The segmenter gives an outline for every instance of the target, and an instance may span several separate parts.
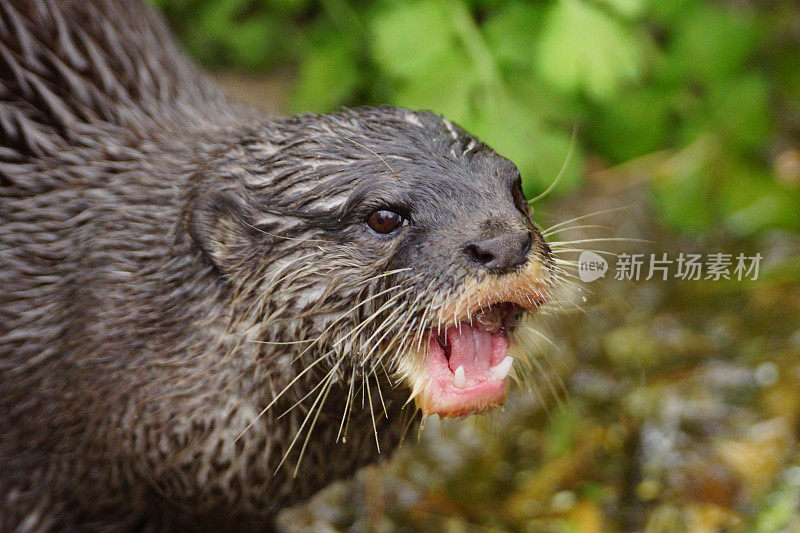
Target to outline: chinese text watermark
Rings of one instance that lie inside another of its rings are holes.
[[[757,280],[762,257],[760,252],[750,256],[743,253],[735,254],[718,252],[706,254],[680,253],[675,257],[670,257],[667,253],[657,254],[635,254],[621,253],[616,258],[614,266],[614,279],[635,281],[655,279],[659,280],[678,279],[687,281],[702,280],[738,280]],[[586,250],[581,253],[578,260],[578,274],[581,281],[588,282],[605,277],[609,267],[608,261],[596,252]]]

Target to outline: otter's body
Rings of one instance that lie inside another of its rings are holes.
[[[229,292],[215,269],[185,231],[183,210],[197,191],[214,189],[200,173],[210,154],[224,153],[250,133],[275,130],[268,121],[257,122],[244,110],[228,103],[184,61],[154,14],[133,2],[31,2],[4,4],[0,10],[4,33],[0,49],[22,72],[3,70],[2,117],[0,183],[0,499],[0,529],[22,524],[28,530],[109,524],[139,526],[177,525],[184,515],[201,515],[208,526],[261,519],[375,457],[376,447],[359,441],[372,437],[371,421],[351,424],[365,433],[349,435],[352,446],[339,446],[334,462],[313,446],[303,455],[304,475],[291,479],[292,467],[275,470],[305,412],[296,408],[276,425],[275,418],[301,398],[293,387],[272,410],[255,419],[272,395],[293,377],[292,365],[258,364],[259,355],[280,356],[280,347],[258,344],[246,318],[232,316]],[[344,401],[328,402],[336,423],[316,425],[319,443],[333,444]],[[255,420],[243,439],[235,439]]]
[[[470,279],[503,281],[506,270],[520,288],[524,264],[550,252],[510,198],[514,167],[454,125],[433,115],[390,108],[367,108],[334,114],[267,119],[229,101],[180,54],[160,19],[137,2],[15,0],[0,6],[0,530],[240,528],[267,527],[275,512],[368,462],[395,446],[414,409],[401,410],[410,394],[389,376],[416,377],[422,363],[398,358],[430,338],[419,332],[436,325],[429,312]],[[503,399],[502,375],[493,386],[464,400],[430,396],[424,411],[457,414],[485,409]],[[480,248],[469,248],[470,260],[462,260],[461,242],[480,234],[499,247],[495,233],[514,229],[525,242],[497,268]],[[374,231],[361,222],[371,209],[398,205],[416,193],[403,217],[413,223]],[[459,199],[458,209],[421,208],[437,196]],[[524,288],[502,298],[528,308]],[[498,182],[469,184],[474,174],[501,177]],[[486,213],[473,223],[455,222],[465,213]],[[500,300],[496,298],[472,305],[467,314]],[[458,245],[452,253],[442,244],[449,238]],[[486,212],[481,201],[501,205]]]

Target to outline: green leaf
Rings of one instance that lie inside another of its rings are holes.
[[[701,80],[721,79],[738,70],[754,55],[762,38],[762,29],[755,16],[748,16],[746,12],[713,4],[702,3],[678,19],[670,48],[672,66],[692,75]]]
[[[249,2],[245,0],[222,0],[211,3],[197,11],[195,20],[186,26],[186,39],[189,48],[195,52],[205,64],[241,67],[253,70],[262,70],[282,55],[284,49],[280,44],[285,42],[286,27],[281,20],[259,11],[249,12]]]
[[[793,189],[785,189],[779,186],[765,170],[737,160],[732,156],[727,159],[718,199],[725,224],[733,231],[741,235],[748,235],[768,227],[782,227],[795,230],[800,229],[800,191]]]
[[[585,90],[596,99],[607,99],[617,92],[624,82],[637,78],[641,70],[642,56],[642,45],[628,30],[600,9],[582,0],[559,0],[551,9],[546,18],[542,35],[536,55],[537,68],[544,78],[560,89],[570,91]]]
[[[281,34],[281,29],[274,26],[272,21],[265,16],[260,16],[244,21],[236,27],[235,31],[231,33],[226,42],[230,57],[234,64],[253,71],[263,70],[272,64],[274,56],[274,48],[270,46]]]
[[[757,196],[748,206],[729,215],[726,220],[727,225],[741,234],[749,234],[770,227],[781,227],[796,231],[800,230],[800,211],[796,208],[800,203],[800,195],[795,191],[773,190],[761,195]]]
[[[300,13],[307,8],[311,2],[310,0],[260,0],[266,9],[272,12],[276,12],[282,14],[293,14]]]
[[[301,66],[291,99],[290,107],[296,111],[328,112],[347,102],[361,83],[362,77],[357,66],[349,41],[340,35],[334,33],[324,42],[314,47],[307,53]]]
[[[719,83],[713,84],[709,89],[709,100],[711,110],[721,132],[731,141],[746,149],[757,150],[763,147],[771,133],[771,126],[769,103],[769,88],[767,82],[762,76],[755,74],[747,74],[735,77],[727,78]]]
[[[460,123],[465,122],[471,115],[473,107],[473,96],[476,90],[477,76],[465,58],[459,54],[454,54],[441,61],[436,69],[427,73],[423,76],[418,76],[397,82],[392,103],[413,109],[427,109],[443,115],[450,119]]]
[[[671,0],[667,1],[655,0],[647,3],[646,15],[660,22],[671,26],[684,15],[686,11],[692,8],[697,2],[697,0]]]
[[[519,168],[523,178],[523,190],[529,198],[535,197],[547,189],[556,178],[567,160],[572,138],[567,132],[557,131],[542,123],[538,116],[525,107],[515,99],[503,94],[497,94],[487,98],[485,103],[477,109],[475,118],[464,125],[499,153],[514,162]],[[583,157],[578,148],[571,153],[563,175],[556,190],[562,192],[573,189],[583,176],[584,168]]]
[[[599,0],[603,3],[607,4],[616,12],[626,17],[631,18],[635,17],[641,14],[644,10],[648,0]]]
[[[552,90],[552,86],[535,73],[520,70],[507,73],[503,78],[510,93],[527,107],[534,114],[541,120],[554,122],[571,124],[583,119],[585,115],[585,108],[574,98],[564,92]]]
[[[538,33],[545,11],[542,5],[538,4],[514,2],[506,5],[493,14],[482,26],[482,31],[487,45],[491,50],[493,55],[500,64],[512,68],[522,68],[526,70],[532,70],[534,62],[534,51],[539,37]]]
[[[394,76],[409,78],[420,77],[437,69],[439,62],[451,55],[456,45],[454,33],[448,16],[446,4],[435,0],[392,4],[378,13],[371,22],[372,47],[376,61],[383,70]]]
[[[717,159],[717,146],[712,137],[707,140],[701,139],[672,158],[669,163],[656,170],[653,179],[653,190],[656,201],[654,206],[664,220],[674,228],[687,232],[699,232],[708,228],[716,219],[715,203],[712,191],[713,187],[714,166]]]
[[[791,103],[796,110],[800,110],[800,47],[787,47],[779,52],[779,56],[776,62],[776,77],[780,90]]]
[[[621,162],[662,148],[666,141],[670,109],[669,94],[654,88],[644,88],[618,97],[600,106],[593,115],[593,120],[589,121],[587,132],[593,145],[614,162]]]

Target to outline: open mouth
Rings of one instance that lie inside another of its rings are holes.
[[[521,346],[513,333],[528,319],[524,315],[535,312],[550,299],[551,274],[546,265],[531,251],[532,256],[523,270],[499,276],[487,276],[466,281],[444,301],[437,303],[437,310],[430,321],[430,327],[419,340],[423,349],[410,350],[407,356],[400,359],[398,375],[410,387],[410,396],[424,415],[437,414],[441,417],[457,417],[484,412],[503,403],[507,394],[507,380],[509,375],[518,376],[514,369],[515,357],[522,357]]]
[[[440,331],[431,330],[427,335],[429,354],[427,365],[427,385],[418,402],[424,413],[437,413],[443,417],[454,417],[483,412],[504,402],[507,392],[506,381],[515,360],[509,354],[509,332],[516,324],[524,309],[515,303],[505,302],[488,306],[471,315],[470,320],[460,321]]]

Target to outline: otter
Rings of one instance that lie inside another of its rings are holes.
[[[516,166],[452,122],[432,113],[384,106],[340,110],[331,114],[266,117],[228,100],[217,86],[184,56],[163,21],[144,3],[119,0],[10,0],[0,6],[0,529],[24,531],[99,530],[268,530],[275,513],[390,451],[422,416],[458,417],[489,410],[505,401],[510,377],[521,373],[518,324],[548,300],[559,274],[550,249],[532,221]]]

